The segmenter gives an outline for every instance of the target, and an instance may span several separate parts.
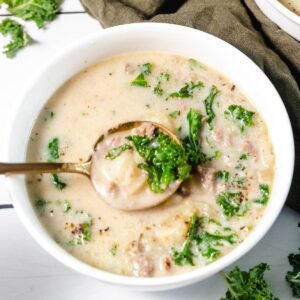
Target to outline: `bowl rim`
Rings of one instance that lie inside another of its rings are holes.
[[[223,40],[210,34],[192,28],[179,25],[160,23],[145,23],[138,23],[115,26],[89,35],[79,40],[64,48],[50,59],[31,77],[30,81],[21,92],[19,99],[13,109],[13,116],[7,134],[6,153],[5,157],[10,161],[11,138],[14,131],[13,125],[18,117],[24,96],[30,89],[42,74],[55,62],[82,45],[98,39],[111,33],[121,32],[126,33],[127,30],[140,31],[146,29],[161,30],[163,26],[165,30],[169,30],[173,32],[180,31],[183,33],[201,34],[220,43],[225,47],[229,47],[232,52],[237,54],[249,63],[253,64],[253,67],[265,77],[268,86],[273,92],[277,94],[283,117],[286,123],[289,143],[286,148],[289,155],[289,170],[285,187],[282,193],[284,197],[271,218],[269,218],[259,230],[255,230],[240,244],[230,252],[215,262],[208,265],[203,268],[198,268],[192,271],[186,273],[170,276],[151,278],[138,278],[115,274],[99,269],[92,267],[85,263],[74,257],[55,243],[53,239],[45,234],[41,234],[30,219],[26,212],[22,209],[21,205],[14,195],[14,188],[15,184],[11,178],[6,178],[9,192],[12,198],[18,216],[30,234],[46,251],[65,265],[81,273],[100,280],[103,282],[114,284],[136,290],[162,290],[176,288],[197,282],[209,277],[233,263],[256,245],[267,232],[275,221],[279,214],[284,204],[288,194],[292,180],[294,164],[294,140],[290,121],[284,105],[276,90],[270,81],[258,66],[248,57],[239,50]]]
[[[300,16],[299,16],[290,10],[277,0],[265,0],[267,1],[278,11],[280,12],[286,17],[295,23],[299,25],[300,25]]]

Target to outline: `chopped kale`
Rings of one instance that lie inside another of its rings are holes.
[[[290,254],[288,257],[289,262],[293,269],[292,271],[288,271],[286,277],[287,282],[289,283],[292,289],[293,296],[296,298],[300,299],[300,254]]]
[[[131,80],[131,85],[133,86],[146,87],[150,87],[150,86],[146,80],[145,77],[144,73],[140,73],[132,82]]]
[[[270,192],[269,185],[265,184],[260,184],[259,186],[261,197],[261,198],[255,200],[254,202],[259,204],[263,204],[263,205],[267,204],[267,203],[269,199]]]
[[[186,83],[185,84],[179,91],[171,93],[167,98],[167,100],[171,98],[192,98],[194,94],[194,90],[196,89],[200,89],[204,86],[202,82],[201,81],[195,82],[191,81]]]
[[[65,213],[71,210],[72,207],[70,202],[66,200],[65,200],[62,202],[63,210]]]
[[[241,155],[239,159],[242,160],[247,160],[249,158],[250,154],[248,153],[245,153],[241,154]]]
[[[213,104],[216,97],[220,91],[215,87],[217,86],[212,86],[211,90],[210,90],[209,94],[205,100],[204,101],[204,102],[206,113],[208,117],[208,123],[211,130],[212,128],[212,123],[215,118],[215,114],[213,108]]]
[[[189,136],[183,139],[182,143],[183,143],[187,157],[188,161],[192,166],[204,164],[207,160],[206,156],[203,152],[201,148],[199,140],[202,121],[203,116],[199,113],[193,109],[191,108],[187,115],[187,119],[189,124]]]
[[[50,201],[48,201],[42,198],[38,198],[35,203],[35,207],[39,212],[43,212],[44,211],[46,206],[52,202]]]
[[[56,0],[0,0],[0,4],[3,3],[7,4],[9,12],[13,14],[14,16],[19,17],[27,21],[34,21],[39,28],[44,27],[46,23],[51,21],[55,18],[57,13],[59,9],[59,5],[60,1]]]
[[[220,254],[220,250],[214,247],[223,245],[222,241],[232,244],[236,243],[234,234],[226,235],[222,235],[215,233],[210,233],[206,231],[203,231],[203,225],[207,222],[211,221],[204,217],[199,217],[195,214],[190,217],[189,228],[187,238],[183,244],[180,251],[173,249],[172,258],[176,265],[183,265],[185,264],[194,265],[194,257],[197,256],[197,249],[200,254],[209,261],[215,260]]]
[[[177,110],[169,114],[170,117],[174,119],[176,119],[179,115],[180,117],[180,111]]]
[[[114,256],[117,254],[117,245],[115,245],[117,244],[113,245],[111,249],[110,250],[110,251],[113,257]]]
[[[91,239],[91,224],[92,226],[91,222],[87,222],[82,224],[81,223],[82,237],[83,241],[90,241]]]
[[[240,192],[233,193],[229,192],[223,192],[219,194],[216,200],[217,204],[221,206],[223,210],[224,215],[229,218],[233,217],[235,215],[239,212],[240,208],[240,204],[241,194]]]
[[[242,133],[244,133],[247,127],[252,126],[254,123],[252,118],[255,113],[247,110],[241,106],[239,105],[230,105],[224,112],[225,117],[229,119],[232,119],[237,125]]]
[[[131,85],[133,86],[146,87],[150,87],[149,83],[146,81],[145,76],[146,76],[150,75],[152,71],[152,66],[154,66],[150,63],[146,63],[141,66],[140,67],[140,73],[132,82],[131,80]]]
[[[237,266],[227,274],[224,274],[224,278],[227,284],[228,289],[225,296],[219,300],[279,300],[278,298],[274,297],[271,291],[271,287],[264,278],[264,272],[270,269],[270,268],[266,263],[262,263],[250,269],[248,272],[240,270]]]
[[[10,34],[11,38],[10,42],[6,45],[4,47],[3,53],[9,58],[10,58],[14,57],[19,50],[23,48],[29,44],[33,41],[31,37],[25,32],[23,26],[17,22],[11,19],[7,18],[0,23],[0,33],[4,36],[8,36]]]
[[[191,70],[200,69],[206,69],[205,66],[204,66],[198,61],[192,58],[191,57],[188,61],[189,67]]]
[[[141,136],[135,135],[127,137],[127,140],[131,141],[139,154],[145,161],[144,163],[140,163],[138,167],[144,170],[148,173],[148,183],[151,190],[155,193],[162,193],[174,180],[184,180],[189,176],[191,168],[187,161],[184,149],[167,135],[156,130],[153,138],[146,136]]]
[[[57,137],[55,137],[49,142],[48,147],[48,157],[49,157],[48,161],[55,161],[59,159],[59,141]]]
[[[124,144],[118,147],[116,147],[109,151],[106,156],[107,159],[113,160],[119,156],[124,152],[127,150],[132,149],[132,147],[128,144]]]
[[[54,173],[53,175],[52,173],[52,182],[55,187],[60,190],[62,190],[68,185],[63,181],[61,180],[58,174]]]
[[[176,265],[181,265],[188,264],[193,266],[194,265],[193,258],[195,255],[192,250],[192,242],[198,238],[198,231],[202,224],[203,220],[195,214],[190,217],[189,225],[189,229],[187,238],[184,243],[181,250],[177,251],[173,249],[172,259]]]
[[[159,75],[157,79],[157,83],[153,90],[154,94],[159,95],[157,96],[162,96],[163,94],[163,89],[161,87],[162,82],[164,82],[169,81],[170,77],[170,74],[166,72],[164,72]]]
[[[230,177],[230,173],[228,171],[224,170],[220,170],[216,172],[215,175],[217,179],[224,180],[226,182],[228,182]]]

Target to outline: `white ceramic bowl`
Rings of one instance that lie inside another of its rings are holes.
[[[197,268],[189,273],[173,276],[157,278],[136,278],[117,275],[99,270],[84,263],[72,256],[54,242],[40,223],[28,198],[25,182],[22,176],[9,177],[7,181],[10,193],[13,199],[15,208],[21,220],[29,232],[44,249],[64,264],[77,271],[105,282],[115,284],[137,290],[162,290],[176,288],[202,280],[212,275],[235,261],[247,252],[264,236],[275,220],[282,208],[288,193],[292,177],[294,162],[294,145],[292,132],[289,119],[284,106],[278,94],[272,84],[260,69],[248,58],[238,50],[225,42],[209,34],[193,29],[181,26],[155,23],[144,23],[119,26],[104,30],[84,38],[67,48],[51,59],[47,63],[29,82],[26,89],[21,93],[18,106],[15,110],[7,143],[7,160],[11,162],[21,162],[25,160],[27,144],[31,130],[40,111],[51,95],[68,79],[81,70],[105,57],[123,52],[149,50],[164,51],[195,58],[218,70],[232,80],[252,101],[260,112],[267,123],[273,144],[276,157],[276,174],[271,197],[262,220],[244,242],[224,257],[202,268]]]
[[[297,40],[300,41],[300,17],[291,11],[283,5],[277,0],[255,0],[255,1],[264,14],[280,27],[282,29],[292,36]]]

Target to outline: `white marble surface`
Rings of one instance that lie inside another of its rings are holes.
[[[225,286],[223,280],[219,274],[192,286],[172,291],[152,293],[146,293],[126,291],[117,287],[108,286],[74,272],[59,263],[42,249],[25,230],[16,215],[14,209],[0,209],[0,300],[52,300],[111,299],[150,300],[154,299],[169,300],[185,299],[194,300],[217,300],[225,293]],[[20,53],[15,59],[9,60],[0,54],[0,142],[4,138],[12,113],[12,108],[15,103],[18,93],[42,63],[63,47],[83,36],[101,29],[98,23],[86,14],[77,0],[66,0],[63,4],[63,13],[58,16],[57,20],[49,25],[47,30],[37,30],[33,24],[26,25],[28,32],[39,42]],[[296,225],[300,219],[299,215],[290,210],[285,208],[273,227],[262,241],[251,251],[235,264],[246,269],[263,261],[269,263],[272,269],[266,276],[273,287],[274,292],[282,300],[292,299],[291,292],[284,279],[286,272],[289,268],[287,256],[291,251],[297,251],[300,244],[299,230]],[[5,188],[5,181],[0,176],[0,205],[12,203]],[[5,10],[0,8],[0,20],[4,18]],[[0,161],[3,161],[3,146],[0,146]]]

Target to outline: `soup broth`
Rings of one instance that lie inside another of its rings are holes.
[[[34,175],[26,177],[29,194],[39,219],[56,242],[75,257],[92,266],[109,272],[140,277],[151,277],[173,275],[203,267],[228,253],[242,242],[261,219],[272,188],[275,160],[267,128],[259,113],[238,87],[216,71],[196,60],[167,53],[149,52],[132,52],[108,58],[84,70],[62,85],[44,106],[33,128],[28,147],[27,161],[48,161],[85,162],[93,152],[94,143],[102,133],[118,124],[135,120],[145,120],[160,123],[175,133],[183,141],[184,157],[190,167],[179,189],[162,204],[152,208],[129,211],[119,210],[107,204],[95,190],[88,177],[77,174],[54,174]],[[137,160],[138,164],[134,165],[126,158],[135,146],[129,140],[127,150],[105,163],[113,170],[107,176],[113,185],[119,187],[123,178],[132,178],[126,186],[134,196],[136,185],[152,184],[152,192],[159,193],[159,189],[164,189],[165,179],[159,178],[161,184],[155,186],[154,171],[150,167],[150,161],[141,166],[145,159],[141,155]]]

